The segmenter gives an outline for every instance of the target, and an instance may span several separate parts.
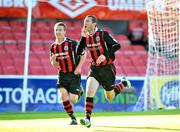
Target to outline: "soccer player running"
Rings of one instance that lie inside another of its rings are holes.
[[[73,108],[71,104],[72,102],[73,104],[77,102],[79,97],[82,95],[81,82],[80,74],[81,72],[81,68],[84,62],[86,57],[86,53],[84,52],[82,56],[78,56],[77,53],[77,42],[73,40],[66,37],[65,36],[66,30],[66,26],[63,22],[59,22],[54,25],[54,32],[56,39],[56,41],[51,45],[50,52],[50,61],[52,65],[53,66],[58,68],[58,71],[59,75],[57,81],[57,88],[59,88],[60,89],[61,99],[63,103],[64,108],[67,113],[71,118],[72,121],[71,121],[70,125],[77,125],[77,121],[75,115],[74,117]]]
[[[124,87],[130,88],[131,87],[131,83],[124,77],[122,78],[120,83],[119,84],[115,84],[116,71],[115,67],[113,63],[115,57],[114,53],[118,50],[120,49],[120,45],[116,40],[112,38],[108,32],[101,30],[97,28],[97,21],[96,17],[90,15],[85,17],[84,21],[84,25],[82,29],[82,34],[81,32],[82,37],[78,46],[77,54],[80,55],[84,53],[86,46],[90,53],[92,61],[91,63],[89,75],[87,79],[86,90],[85,112],[86,119],[80,119],[80,123],[85,126],[89,128],[91,126],[91,122],[90,120],[93,108],[93,99],[100,84],[101,85],[102,85],[105,91],[105,95],[106,99],[110,101],[111,100],[118,95],[122,91]]]

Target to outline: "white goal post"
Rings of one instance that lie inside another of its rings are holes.
[[[152,1],[147,4],[148,24],[149,41],[148,56],[148,60],[146,74],[143,89],[137,102],[134,108],[134,111],[147,110],[165,108],[180,108],[180,23],[180,4],[179,0],[155,0],[157,1]]]

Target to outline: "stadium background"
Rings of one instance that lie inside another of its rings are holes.
[[[94,111],[132,111],[142,89],[146,72],[147,56],[147,39],[148,31],[147,16],[145,6],[149,0],[74,0],[56,1],[50,0],[48,1],[44,0],[34,1],[33,2],[31,29],[30,38],[29,67],[28,74],[26,111],[50,111],[63,110],[56,87],[56,70],[51,67],[49,60],[49,50],[50,44],[54,42],[54,38],[53,27],[56,22],[63,21],[67,24],[67,36],[78,41],[81,37],[80,35],[83,19],[85,16],[90,14],[96,16],[99,20],[99,26],[110,33],[119,41],[122,47],[116,54],[116,59],[115,63],[117,70],[117,81],[119,81],[120,77],[126,75],[132,83],[133,88],[135,88],[136,92],[128,94],[124,93],[120,95],[113,101],[109,103],[105,100],[102,88],[99,88],[95,97],[95,102]],[[22,111],[23,91],[23,81],[26,37],[27,15],[28,0],[1,0],[0,3],[0,69],[0,112],[17,112]],[[86,77],[88,73],[89,64],[90,60],[89,55],[82,69],[82,80],[83,86],[85,89]],[[84,98],[83,96],[75,106],[76,111],[83,111],[84,102]]]

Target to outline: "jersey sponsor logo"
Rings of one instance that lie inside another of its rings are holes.
[[[69,53],[67,52],[63,52],[61,53],[56,53],[56,57],[57,56],[67,55]]]
[[[64,46],[64,50],[67,51],[69,49],[68,46]]]
[[[60,53],[57,53],[56,55],[58,60],[62,59],[60,60],[65,59],[66,59],[70,57],[68,53],[69,52],[64,52]]]
[[[101,44],[100,43],[97,43],[93,44],[87,44],[88,49],[90,47],[97,47]]]
[[[70,0],[62,1],[62,2],[59,0],[50,0],[47,2],[59,10],[63,12],[69,16],[73,18],[81,14],[90,9],[96,5],[96,2],[93,0],[73,0],[75,1]]]
[[[100,39],[100,37],[98,35],[96,38],[96,41],[99,41]]]

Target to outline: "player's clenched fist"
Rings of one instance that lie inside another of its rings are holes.
[[[74,72],[75,75],[77,75],[81,74],[81,67],[79,66],[77,66]]]
[[[81,31],[81,36],[83,37],[87,37],[89,34],[89,32],[88,32],[86,27],[84,26]]]
[[[51,64],[54,66],[56,66],[56,54],[53,54],[52,52],[51,60]]]
[[[100,55],[96,61],[96,64],[100,64],[102,62],[107,58],[102,54],[103,55]]]

